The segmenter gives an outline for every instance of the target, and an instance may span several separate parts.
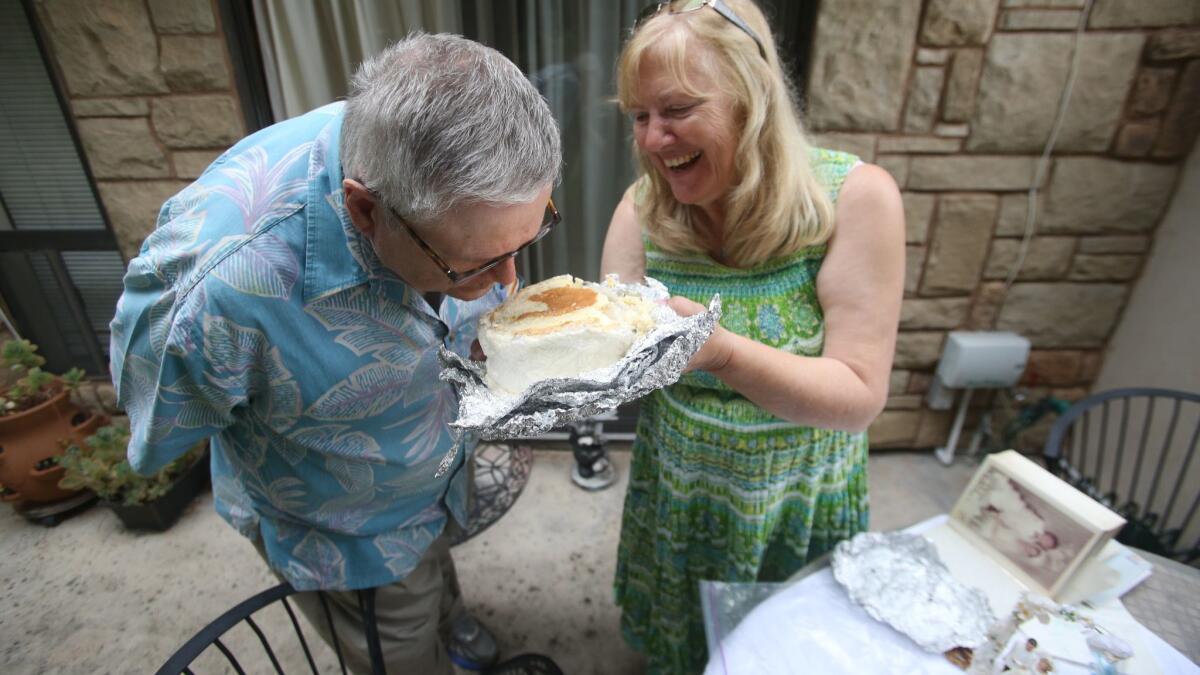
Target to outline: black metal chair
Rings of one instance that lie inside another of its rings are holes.
[[[280,655],[302,653],[309,670],[315,674],[319,673],[318,663],[288,597],[298,592],[289,584],[283,583],[255,595],[230,609],[191,638],[157,671],[159,675],[191,674],[193,663],[214,647],[238,675],[245,673],[242,663],[224,638],[243,623],[251,630],[262,650],[243,654],[243,658],[261,659],[264,654],[277,674],[285,673]],[[528,445],[486,444],[476,450],[474,466],[474,496],[468,525],[454,541],[455,546],[480,533],[501,517],[515,502],[527,482],[532,462],[532,450]],[[358,591],[359,605],[365,629],[372,673],[381,675],[385,672],[376,621],[374,589]],[[551,658],[535,654],[526,654],[511,658],[486,670],[489,675],[563,675]],[[284,611],[292,632],[286,644],[273,643],[260,617],[276,605]],[[346,674],[347,669],[326,596],[319,594],[320,601],[340,673]],[[315,645],[325,643],[318,635]]]
[[[209,649],[215,647],[237,674],[246,675],[243,660],[266,657],[277,674],[283,675],[285,671],[280,659],[284,649],[299,646],[309,670],[315,675],[321,672],[304,632],[288,597],[298,592],[286,582],[255,595],[230,609],[191,638],[159,668],[156,675],[194,675],[193,664]],[[485,675],[564,675],[552,659],[538,654],[525,654],[514,657],[485,670]],[[386,675],[375,617],[374,589],[358,592],[373,675]],[[295,644],[282,645],[277,642],[274,647],[264,628],[254,617],[274,604],[282,605],[295,636]],[[243,653],[241,660],[222,638],[243,623],[252,630],[262,648],[262,653]],[[335,631],[329,606],[324,594],[319,594],[321,604],[332,638],[332,649],[336,655],[339,670],[344,675],[348,672],[342,652],[342,644]]]
[[[1123,516],[1128,522],[1116,537],[1120,542],[1189,564],[1200,564],[1200,523],[1194,520],[1200,505],[1200,462],[1194,462],[1200,437],[1200,394],[1165,389],[1145,388],[1122,388],[1099,393],[1075,403],[1054,423],[1042,454],[1049,470]]]

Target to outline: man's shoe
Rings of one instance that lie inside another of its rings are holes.
[[[576,464],[572,467],[571,478],[576,485],[584,489],[592,491],[603,489],[615,482],[615,471],[606,453],[598,425],[593,425],[585,421],[572,426],[569,438]]]
[[[464,616],[454,623],[447,641],[447,650],[452,662],[461,668],[474,671],[478,671],[496,663],[498,656],[498,650],[494,636],[482,623],[469,616]]]

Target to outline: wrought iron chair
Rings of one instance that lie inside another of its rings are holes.
[[[1192,565],[1200,564],[1200,523],[1194,521],[1200,506],[1200,462],[1195,462],[1200,434],[1200,394],[1165,389],[1143,388],[1122,388],[1099,393],[1075,403],[1053,425],[1042,454],[1049,470],[1122,515],[1128,522],[1116,537],[1123,543]]]
[[[289,584],[283,583],[255,595],[230,609],[191,638],[157,671],[159,675],[192,674],[192,664],[213,647],[237,673],[244,674],[245,670],[227,636],[243,624],[252,631],[254,638],[241,640],[242,658],[260,661],[265,656],[276,673],[284,673],[283,655],[293,656],[302,653],[309,671],[316,674],[321,672],[315,655],[288,598],[298,592]],[[474,468],[474,498],[469,523],[454,543],[458,544],[478,534],[495,522],[516,500],[528,479],[532,461],[532,450],[529,446],[497,444],[488,444],[476,449]],[[374,589],[357,592],[373,674],[383,675],[385,671],[376,621]],[[489,675],[563,675],[551,658],[535,654],[526,654],[511,658],[486,670]],[[332,641],[331,647],[341,673],[347,673],[341,642],[334,629],[329,604],[323,593],[318,595]],[[324,645],[319,636],[312,646]],[[276,607],[286,614],[285,622]],[[255,637],[262,650],[254,647]]]
[[[285,672],[281,656],[289,649],[299,646],[310,672],[319,675],[318,663],[288,597],[298,592],[289,583],[282,583],[236,605],[191,638],[159,668],[156,675],[193,675],[192,665],[211,647],[215,647],[237,674],[245,675],[244,661],[261,660],[264,655],[276,673],[281,675]],[[564,675],[552,659],[538,654],[524,654],[507,660],[485,670],[485,675]],[[373,675],[386,675],[375,617],[374,589],[358,592]],[[294,632],[295,644],[282,644],[277,640],[274,647],[269,636],[255,616],[275,604],[282,606]],[[260,644],[262,651],[243,652],[241,660],[223,638],[243,622],[250,628]],[[324,594],[319,594],[321,605],[332,636],[332,647],[337,659],[338,670],[344,675],[348,673],[342,651],[342,645],[333,626],[332,617]]]

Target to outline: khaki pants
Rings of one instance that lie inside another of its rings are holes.
[[[465,614],[454,564],[449,551],[449,531],[457,526],[451,520],[442,536],[438,538],[407,577],[392,584],[375,589],[375,611],[383,658],[388,674],[453,675],[453,669],[445,648],[445,639],[453,622]],[[346,665],[355,673],[370,673],[371,669],[358,593],[354,591],[324,591]],[[329,624],[317,593],[304,592],[291,596],[310,623],[332,648]],[[266,559],[260,540],[255,545],[260,555]]]

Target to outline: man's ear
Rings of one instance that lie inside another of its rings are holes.
[[[370,191],[361,183],[352,179],[343,179],[344,205],[352,222],[359,231],[369,239],[372,239],[377,224],[375,216],[376,210],[379,206]]]

